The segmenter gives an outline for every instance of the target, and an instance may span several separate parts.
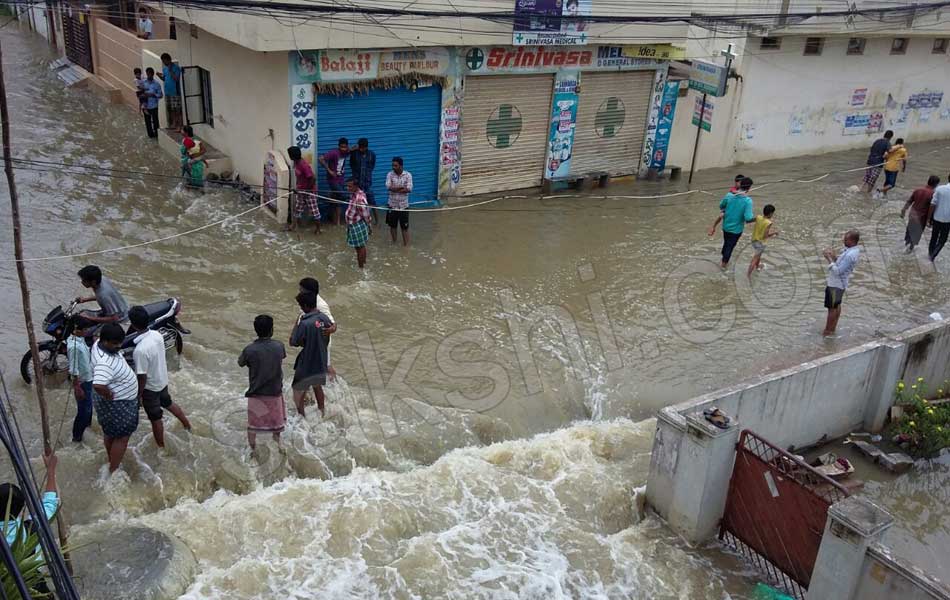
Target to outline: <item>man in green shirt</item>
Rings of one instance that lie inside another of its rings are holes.
[[[721,268],[726,269],[736,246],[743,232],[746,223],[751,223],[755,221],[752,199],[747,195],[753,184],[752,178],[744,177],[739,184],[737,192],[728,192],[721,201],[719,206],[720,214],[709,230],[708,235],[712,238],[719,223],[722,222],[723,238]]]

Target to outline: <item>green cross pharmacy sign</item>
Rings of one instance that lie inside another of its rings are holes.
[[[503,149],[512,146],[520,135],[523,123],[521,114],[517,107],[507,104],[501,104],[492,114],[487,122],[486,133],[489,144],[496,148]]]

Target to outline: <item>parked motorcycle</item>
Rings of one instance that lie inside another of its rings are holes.
[[[54,339],[38,343],[40,367],[44,376],[68,371],[68,362],[66,354],[66,341],[72,333],[76,318],[82,313],[76,309],[77,303],[73,300],[65,310],[60,305],[50,311],[43,321],[43,331]],[[183,350],[183,335],[191,333],[177,320],[182,306],[176,297],[143,306],[149,314],[149,329],[158,331],[164,337],[166,350],[174,347],[177,353],[181,354]],[[31,351],[27,351],[21,360],[20,371],[23,380],[28,384],[32,384],[33,374]],[[133,333],[126,336],[122,346],[122,354],[131,365],[134,340],[139,334]]]

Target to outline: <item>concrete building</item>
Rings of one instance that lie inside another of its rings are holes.
[[[214,11],[180,10],[166,4],[165,13],[177,23],[177,39],[162,47],[183,66],[196,68],[184,79],[186,120],[194,125],[197,135],[228,156],[240,179],[258,185],[275,179],[274,169],[285,170],[282,154],[288,145],[300,145],[308,161],[336,146],[337,138],[368,138],[379,159],[373,181],[379,191],[393,156],[401,156],[414,176],[414,205],[474,194],[540,186],[543,179],[598,172],[613,176],[631,175],[648,167],[669,63],[662,54],[671,49],[667,42],[684,38],[687,25],[582,24],[583,44],[544,46],[515,45],[511,23],[462,18],[387,17],[382,25],[379,17],[338,13],[304,22]],[[477,3],[478,11],[512,11],[511,1],[495,0]],[[445,6],[423,1],[421,8],[445,11]],[[592,3],[593,15],[616,9]],[[321,189],[326,189],[323,170],[319,168]],[[643,46],[623,47],[633,38]],[[624,10],[636,13],[639,2]]]
[[[888,128],[907,140],[913,153],[913,142],[950,136],[950,102],[943,97],[949,72],[950,26],[938,9],[927,8],[927,3],[856,2],[855,9],[887,9],[893,12],[847,15],[849,6],[836,2],[786,2],[736,2],[735,13],[760,13],[822,10],[829,15],[800,19],[791,18],[723,20],[722,16],[694,19],[687,44],[687,56],[723,64],[720,52],[732,42],[736,56],[733,66],[737,79],[731,79],[727,96],[709,99],[712,104],[711,130],[702,132],[696,168],[722,167],[740,163],[867,147]],[[691,119],[701,94],[692,90],[681,102],[673,132],[671,161],[689,165],[696,131]]]

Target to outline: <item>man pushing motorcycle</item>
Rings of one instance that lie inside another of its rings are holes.
[[[117,323],[127,320],[128,304],[109,279],[103,276],[101,269],[94,265],[88,265],[79,270],[78,275],[83,286],[93,290],[94,295],[87,297],[78,296],[75,303],[80,304],[95,300],[101,308],[98,312],[92,311],[83,311],[82,316],[98,324],[109,323]]]

